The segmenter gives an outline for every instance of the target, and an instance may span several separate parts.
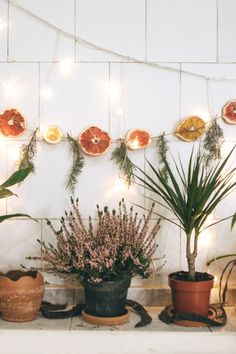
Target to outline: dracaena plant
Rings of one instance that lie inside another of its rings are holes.
[[[145,187],[162,199],[163,203],[158,202],[172,212],[179,221],[179,225],[168,217],[162,216],[165,219],[179,226],[186,233],[186,255],[188,266],[188,274],[189,280],[194,280],[196,272],[195,269],[195,263],[198,252],[198,239],[201,232],[207,228],[224,220],[232,218],[234,223],[236,216],[232,215],[206,226],[205,223],[208,217],[214,210],[218,204],[234,190],[236,183],[233,179],[235,172],[235,167],[225,172],[226,165],[235,148],[235,146],[226,157],[213,167],[206,170],[203,157],[200,149],[194,159],[194,151],[192,151],[186,172],[179,157],[179,161],[173,158],[173,169],[168,163],[165,156],[162,157],[169,177],[168,181],[165,177],[160,169],[156,169],[151,163],[147,161],[150,169],[152,171],[152,175],[135,166],[141,172],[135,177],[143,183]]]
[[[20,169],[12,174],[5,182],[0,185],[0,199],[8,197],[15,195],[16,197],[16,194],[12,192],[9,188],[16,184],[23,182],[23,181],[32,171],[32,166],[26,168]],[[15,217],[30,217],[29,215],[21,213],[15,213],[17,214],[12,214],[0,215],[0,223],[7,219]]]

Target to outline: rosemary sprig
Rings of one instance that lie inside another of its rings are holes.
[[[156,145],[157,145],[158,152],[160,155],[160,164],[162,165],[161,170],[161,172],[163,176],[167,181],[168,179],[168,172],[166,166],[167,165],[163,162],[167,160],[167,153],[169,149],[168,142],[167,138],[166,140],[165,132],[164,132],[158,137],[157,141]]]
[[[37,150],[37,139],[36,135],[38,130],[38,128],[36,128],[33,133],[29,143],[27,144],[23,144],[21,148],[20,159],[19,158],[18,168],[21,169],[29,167],[32,167],[32,172],[35,172],[35,167],[33,162],[33,158],[35,157]]]
[[[84,166],[84,157],[81,151],[78,141],[69,134],[67,134],[67,140],[70,145],[70,150],[73,156],[73,162],[66,186],[66,189],[70,189],[72,193],[74,195],[75,187],[78,181],[78,177],[81,173]]]
[[[120,143],[115,149],[112,153],[111,160],[114,160],[117,165],[118,165],[121,172],[126,180],[127,180],[128,186],[130,186],[132,182],[133,178],[134,168],[133,164],[128,156],[127,151],[127,147],[124,141],[120,141]]]
[[[205,163],[206,168],[210,168],[209,167],[214,160],[221,159],[221,148],[223,140],[224,137],[222,128],[219,126],[216,119],[214,119],[212,123],[207,130],[206,133],[205,137],[203,141],[203,156]]]

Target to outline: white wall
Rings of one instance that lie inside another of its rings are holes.
[[[181,70],[187,70],[208,76],[236,77],[235,25],[236,2],[232,0],[36,0],[18,0],[17,3],[60,28],[103,47],[143,60],[165,64],[179,70],[172,72],[136,63],[121,61],[119,57],[84,47],[72,40],[59,35],[58,47],[55,54],[57,32],[4,1],[0,0],[0,18],[10,25],[2,30],[0,36],[0,82],[5,83],[15,79],[15,88],[9,95],[0,87],[0,110],[14,107],[23,113],[27,120],[29,130],[38,126],[42,129],[48,125],[57,124],[63,129],[64,134],[69,131],[76,136],[87,126],[94,124],[110,132],[113,139],[120,137],[126,130],[137,127],[147,129],[155,136],[165,131],[169,133],[173,132],[181,119],[192,114],[201,114],[204,119],[209,120],[206,86],[206,80],[184,74]],[[13,197],[0,202],[0,212],[26,212],[39,219],[38,223],[26,220],[11,220],[1,225],[0,251],[0,269],[4,270],[15,267],[24,261],[25,256],[40,253],[35,238],[53,239],[44,221],[45,217],[57,220],[68,206],[70,193],[64,190],[67,175],[72,161],[66,141],[54,146],[41,141],[38,145],[38,152],[35,160],[36,174],[31,176],[17,190],[18,198]],[[110,160],[112,149],[102,157],[85,157],[85,166],[76,190],[84,217],[94,213],[96,204],[115,206],[123,195],[127,201],[143,203],[142,190],[126,189],[119,180],[119,170]],[[159,237],[159,255],[165,254],[167,262],[163,274],[186,267],[184,237],[177,228],[163,222]],[[202,236],[198,266],[198,270],[207,270],[206,261],[210,257],[227,252],[236,252],[236,241],[235,232],[230,232],[228,222],[218,226],[207,235]],[[29,131],[17,139],[0,138],[0,177],[2,181],[14,171],[19,148],[31,136]],[[211,85],[215,114],[219,114],[225,102],[236,97],[236,81],[213,81]],[[144,155],[157,164],[159,160],[153,145],[145,151],[130,152],[130,159],[145,168]],[[180,153],[181,159],[185,160],[192,148],[192,144],[179,141],[175,136],[169,136],[171,151]],[[218,219],[235,211],[235,193],[218,207],[213,217]],[[236,127],[227,125],[220,120],[225,136],[224,152],[228,151],[236,140]],[[59,65],[52,62],[68,58],[74,62],[67,78],[61,74]],[[48,84],[53,91],[53,98],[46,100],[40,96],[40,89],[46,84],[48,73],[53,68]],[[117,110],[125,102],[124,117],[118,117]],[[219,275],[223,262],[209,269]],[[124,91],[123,102],[120,94],[120,84]]]

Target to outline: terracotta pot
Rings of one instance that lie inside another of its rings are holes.
[[[207,317],[208,315],[209,306],[211,289],[212,289],[214,282],[214,277],[210,275],[211,280],[197,281],[186,281],[173,279],[173,277],[177,273],[173,273],[169,275],[169,284],[171,288],[172,302],[173,307],[176,312],[189,313],[193,313],[201,315]]]
[[[39,272],[35,271],[30,271],[14,270],[8,272],[4,274],[0,273],[0,309],[1,315],[4,320],[18,322],[22,322],[34,320],[38,315],[41,303],[44,293],[44,281],[42,276]]]

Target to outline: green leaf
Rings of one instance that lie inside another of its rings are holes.
[[[15,213],[17,214],[13,214],[1,215],[0,218],[0,223],[7,219],[18,217],[26,217],[31,219],[35,221],[38,221],[27,214]]]
[[[234,225],[236,222],[236,212],[233,216],[231,224],[231,231],[233,229]]]
[[[8,189],[6,189],[2,188],[1,190],[0,188],[0,199],[4,198],[14,195],[16,195]]]
[[[21,169],[13,173],[0,187],[1,188],[6,188],[14,185],[21,182],[33,171],[33,167],[31,166],[28,167],[23,169]]]

